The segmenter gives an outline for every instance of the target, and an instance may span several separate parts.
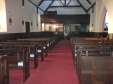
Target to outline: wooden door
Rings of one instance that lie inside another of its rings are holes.
[[[30,36],[30,22],[26,22],[26,37],[29,38]]]

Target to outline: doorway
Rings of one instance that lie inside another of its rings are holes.
[[[26,22],[26,38],[29,38],[30,36],[30,22]]]
[[[64,25],[64,39],[70,39],[70,30],[69,25]]]

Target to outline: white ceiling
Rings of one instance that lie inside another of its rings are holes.
[[[37,5],[38,4],[43,0],[30,0]]]
[[[89,0],[91,3],[90,5],[87,1],[87,0],[79,0],[79,1],[86,10],[90,8],[92,5],[93,4],[97,1],[95,0]],[[42,4],[40,6],[41,9],[46,10],[49,5],[51,4],[52,0],[44,0]],[[65,1],[64,3],[65,0],[61,0],[62,2],[61,4],[60,0],[55,0],[51,6],[63,6],[62,3],[65,4]],[[72,1],[68,0],[66,0],[66,3],[67,5],[69,3],[69,7],[70,6],[73,5],[71,6],[76,5],[81,5],[76,1],[78,0],[70,0]],[[43,0],[30,0],[37,5]],[[71,1],[70,2],[70,3],[68,2]]]

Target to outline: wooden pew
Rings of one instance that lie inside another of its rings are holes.
[[[49,54],[51,52],[52,48],[52,43],[51,45],[52,42],[50,38],[48,39],[44,39],[40,38],[42,39],[38,38],[40,39],[36,38],[29,38],[27,39],[16,39],[19,41],[30,41],[34,42],[32,41],[37,42],[41,42],[46,41],[46,46],[49,51]]]
[[[79,58],[78,68],[79,66],[78,70],[79,68],[78,72],[79,76],[78,75],[79,80],[79,84],[113,84],[113,49],[78,49],[77,51],[77,55],[79,55],[78,58],[79,56],[78,60]],[[81,53],[80,52],[82,51],[89,51],[87,52],[92,51],[111,51],[112,53],[111,58],[110,56],[102,55],[104,56],[97,55],[95,56],[93,55],[94,56],[90,55],[90,56],[86,54],[86,57],[84,54],[83,57]]]
[[[29,48],[29,52],[32,53],[34,53],[34,57],[29,57],[31,58],[29,59],[34,61],[34,71],[38,66],[38,55],[37,51],[38,49],[38,45],[36,44],[30,44],[24,43],[18,42],[20,43],[16,42],[0,42],[0,47],[5,48],[10,48],[8,47],[15,48],[16,47],[17,49],[17,47],[21,49],[22,48]],[[43,62],[43,57],[42,60]],[[29,54],[29,56],[30,56],[30,55]]]
[[[93,49],[109,49],[113,48],[111,43],[108,44],[104,43],[92,43],[92,45],[89,44],[91,43],[83,43],[79,45],[75,44],[73,50],[73,66],[75,69],[75,64],[77,60],[77,54],[76,53],[77,49],[85,49],[83,48],[88,49],[90,49],[88,48]],[[101,53],[103,53],[102,51]]]
[[[42,41],[47,40],[47,42],[48,46],[47,46],[49,50],[49,52],[52,50],[57,43],[58,41],[57,42],[57,37],[55,36],[51,37],[46,37],[34,38],[28,38],[24,40],[29,40],[29,39],[35,41],[33,40],[38,41]],[[24,39],[16,39],[18,40],[22,40]]]
[[[73,49],[74,43],[83,43],[87,42],[91,43],[92,41],[95,42],[102,42],[102,39],[98,38],[90,38],[78,37],[74,37],[70,38],[70,45],[72,56],[73,59]]]
[[[29,38],[32,39],[43,39],[44,40],[45,39],[50,42],[51,42],[51,45],[53,49],[54,47],[58,42],[58,37],[54,36],[51,37],[46,37],[34,38]]]
[[[38,49],[41,49],[42,52],[38,54],[44,55],[43,54],[44,51],[45,53],[45,57],[47,57],[47,49],[48,45],[47,47],[47,41],[45,40],[37,40],[25,39],[18,39],[16,40],[8,40],[8,42],[16,42],[29,43],[33,44],[32,43],[34,44],[38,44]]]
[[[41,62],[43,62],[44,58],[44,51],[45,53],[45,57],[47,57],[47,53],[46,44],[42,43],[44,42],[38,41],[39,42],[35,41],[27,40],[29,41],[25,40],[8,40],[8,42],[1,42],[1,43],[14,44],[15,43],[16,44],[29,45],[38,45],[37,49],[38,55],[38,57],[40,53],[41,57]],[[44,47],[45,47],[45,48],[44,49]]]
[[[72,38],[70,38],[71,40],[70,40],[70,43],[71,45],[73,44],[73,42],[81,41],[84,42],[84,41],[99,41],[100,42],[100,41],[103,41],[103,39],[100,38],[88,38],[88,37],[72,37]],[[72,46],[71,47],[72,47]]]
[[[113,42],[105,42],[97,40],[79,40],[77,41],[76,39],[76,41],[72,43],[71,51],[73,60],[74,58],[75,58],[75,48],[76,46],[74,45],[79,45],[77,46],[82,45],[96,45],[94,46],[99,45],[108,45],[112,46],[113,44]],[[74,60],[73,61],[73,65],[75,64],[75,60]],[[74,67],[75,67],[76,66],[74,66]]]
[[[9,69],[8,62],[7,55],[0,55],[0,84],[9,84]]]
[[[76,71],[78,71],[78,65],[79,59],[78,61],[79,55],[77,55],[77,50],[80,49],[87,49],[85,50],[90,49],[105,49],[107,50],[105,51],[98,51],[98,54],[96,50],[96,54],[94,51],[87,52],[89,51],[85,52],[81,52],[82,56],[85,55],[85,56],[88,55],[86,56],[90,55],[94,56],[99,55],[100,56],[107,55],[107,56],[111,54],[109,53],[111,52],[107,51],[109,49],[113,49],[113,46],[110,46],[106,45],[108,46],[104,45],[76,45],[75,49],[75,53],[74,53],[76,57],[74,59],[76,60],[73,62],[74,68],[76,63]],[[78,72],[77,75],[78,77]]]
[[[0,52],[1,54],[5,54],[8,55],[8,62],[9,68],[12,68],[17,69],[15,68],[20,69],[24,70],[23,71],[23,82],[24,82],[28,79],[30,75],[29,66],[29,50],[27,47],[26,49],[23,49],[19,50],[21,49],[16,50],[18,49],[13,50],[9,50],[8,48],[8,50],[4,49],[1,49]],[[23,62],[22,66],[18,66],[18,63],[21,59]],[[11,47],[11,46],[10,45],[10,47]],[[16,54],[15,55],[15,53],[16,53]]]

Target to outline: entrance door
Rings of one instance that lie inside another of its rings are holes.
[[[70,39],[70,30],[69,25],[64,25],[64,38],[69,39]]]
[[[30,22],[26,22],[26,37],[29,38],[30,36]]]
[[[75,26],[75,35],[79,35],[80,33],[80,26]]]

